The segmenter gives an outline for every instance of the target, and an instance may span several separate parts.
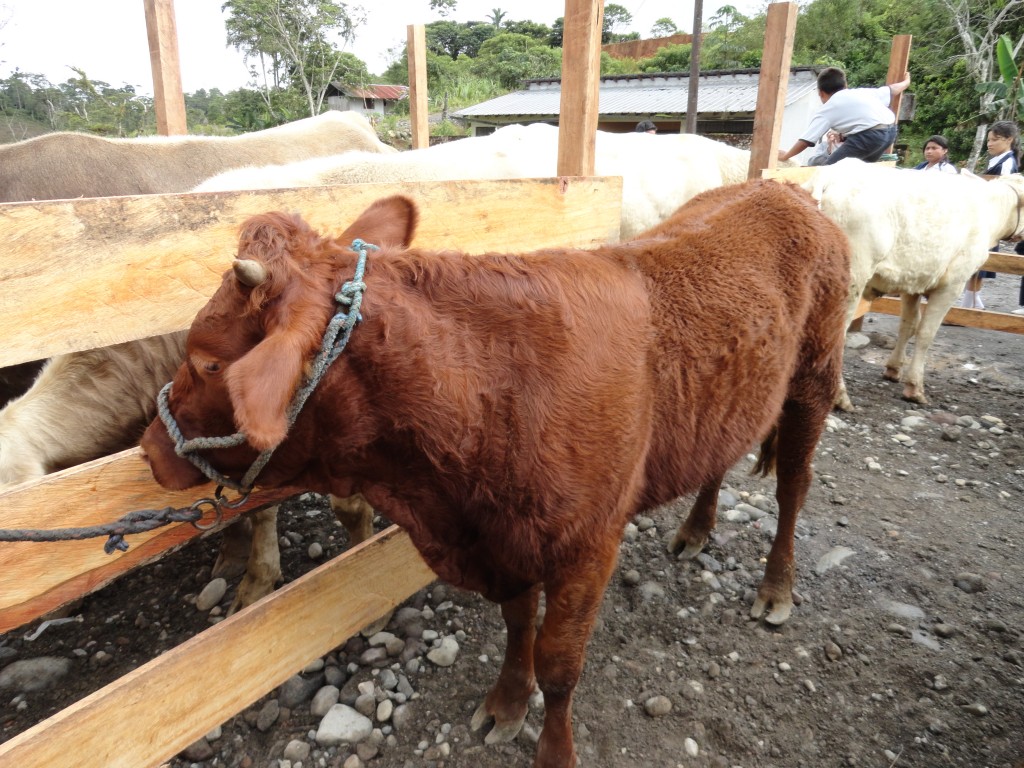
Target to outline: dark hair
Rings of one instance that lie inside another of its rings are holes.
[[[847,88],[847,82],[845,72],[841,69],[834,67],[828,67],[820,72],[817,78],[817,85],[818,89],[826,94],[830,95]]]
[[[928,137],[922,146],[924,148],[930,143],[936,144],[945,150],[949,150],[948,140],[942,135],[936,134]]]
[[[645,132],[653,130],[656,130],[656,126],[654,122],[650,120],[644,120],[636,124],[635,130],[637,132]]]
[[[1011,140],[1011,144],[1010,148],[1016,161],[1018,167],[1020,167],[1022,158],[1021,154],[1020,139],[1019,140],[1020,132],[1016,123],[1008,120],[1002,120],[990,124],[988,128],[988,133],[993,133],[1002,138],[1007,138]]]

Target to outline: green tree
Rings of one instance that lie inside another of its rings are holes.
[[[516,34],[522,34],[527,35],[547,44],[551,34],[551,28],[546,25],[530,21],[505,21],[502,27],[502,31]]]
[[[678,28],[671,18],[664,17],[656,20],[651,29],[650,34],[652,38],[656,38],[667,37],[678,33]]]
[[[604,34],[611,37],[619,33],[616,31],[621,28],[626,28],[631,24],[633,19],[632,15],[624,6],[613,3],[608,3],[604,5],[603,24],[603,30]]]
[[[426,48],[440,55],[447,55],[454,61],[464,54],[475,59],[482,44],[497,33],[497,29],[491,24],[476,22],[459,23],[448,21],[429,22],[425,27]]]
[[[502,88],[513,89],[519,87],[521,81],[527,79],[558,76],[561,69],[561,52],[539,42],[530,36],[507,33],[501,33],[482,44],[473,67],[474,74],[497,81]]]
[[[361,9],[333,0],[227,0],[221,8],[229,12],[226,24],[228,43],[244,54],[255,84],[260,82],[266,105],[272,114],[283,110],[285,105],[274,105],[274,96],[281,91],[293,88],[304,96],[307,111],[312,117],[321,111],[328,86],[348,69],[332,38],[339,38],[344,43],[353,41],[357,29],[366,21]]]
[[[502,20],[504,19],[507,13],[499,8],[494,8],[488,18],[496,29],[500,29]]]
[[[691,44],[676,44],[662,47],[652,57],[638,61],[640,71],[648,73],[689,72],[692,49]]]
[[[436,11],[443,17],[445,17],[456,10],[457,0],[430,0],[429,6],[432,10]]]
[[[993,119],[1019,121],[1024,119],[1024,63],[1018,64],[1014,59],[1024,43],[1024,37],[1014,46],[1007,34],[999,37],[996,44],[996,57],[1000,79],[980,84],[977,90],[992,94]]]

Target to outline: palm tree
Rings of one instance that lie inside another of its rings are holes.
[[[499,8],[493,8],[489,18],[495,28],[500,28],[501,21],[506,17],[507,13]]]

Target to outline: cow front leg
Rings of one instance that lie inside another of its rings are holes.
[[[545,583],[546,609],[545,616],[537,641],[535,656],[538,683],[544,697],[545,715],[533,768],[575,768],[576,762],[571,720],[573,695],[583,668],[587,643],[595,621],[606,586],[616,562],[618,537],[611,537],[609,541],[592,548],[590,560],[568,566],[563,579]]]
[[[252,604],[273,591],[276,584],[283,578],[280,563],[280,554],[277,533],[277,518],[278,506],[274,505],[248,514],[252,525],[252,542],[245,575],[240,583],[234,600],[228,612],[229,616],[240,609]]]
[[[685,522],[679,528],[669,547],[669,552],[678,553],[682,550],[680,557],[691,559],[697,556],[705,546],[716,524],[717,516],[717,506],[719,490],[724,476],[720,476],[701,488]]]
[[[490,744],[510,741],[520,732],[528,712],[528,701],[535,688],[534,651],[536,632],[536,618],[539,600],[540,585],[535,585],[520,595],[501,604],[501,609],[507,628],[507,649],[498,680],[474,714],[471,721],[472,730],[478,730],[492,718],[495,724],[485,738],[485,743]]]
[[[329,497],[330,503],[336,517],[347,530],[350,546],[363,542],[373,535],[373,521],[374,509],[360,493],[342,498],[331,494]]]
[[[215,578],[233,579],[241,575],[245,572],[252,544],[252,525],[248,516],[243,515],[227,526],[223,532],[218,553],[211,575]]]

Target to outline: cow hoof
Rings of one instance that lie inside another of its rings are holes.
[[[919,391],[917,387],[907,384],[904,389],[903,399],[912,402],[923,405],[928,404],[928,400],[921,391]]]
[[[708,536],[698,536],[679,530],[676,535],[668,547],[669,553],[677,554],[678,559],[693,559],[702,551],[707,543]]]
[[[889,381],[898,382],[900,381],[900,369],[888,366],[887,366],[883,374],[883,378]]]
[[[792,600],[776,600],[759,595],[756,598],[750,612],[751,618],[759,619],[763,617],[765,622],[774,626],[778,626],[785,623],[790,617],[793,606]]]
[[[510,742],[516,737],[521,730],[526,718],[527,712],[525,707],[521,718],[499,722],[489,709],[486,700],[475,710],[470,723],[471,730],[476,731],[493,718],[495,722],[494,727],[489,731],[484,740],[487,745]]]
[[[834,409],[844,412],[851,413],[856,410],[852,402],[849,398],[844,396],[836,401],[834,404]]]

